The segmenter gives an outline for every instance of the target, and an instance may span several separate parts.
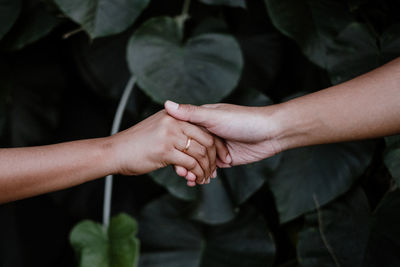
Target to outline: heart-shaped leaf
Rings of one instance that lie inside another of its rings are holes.
[[[336,201],[321,209],[318,213],[314,213],[306,216],[305,224],[306,228],[299,235],[298,251],[299,259],[301,266],[307,267],[316,266],[343,266],[362,267],[385,266],[398,266],[400,263],[400,258],[398,252],[400,249],[400,232],[398,229],[400,222],[400,216],[398,212],[400,208],[400,191],[397,190],[386,195],[378,206],[377,210],[372,213],[370,211],[368,201],[362,189],[357,189],[350,192],[344,197]]]
[[[149,3],[151,0],[115,0],[111,1],[105,0],[54,0],[61,10],[69,17],[77,23],[81,25],[84,30],[93,38],[108,36],[119,33],[127,29],[139,16]]]
[[[240,78],[243,62],[241,51],[237,42],[231,35],[218,33],[210,33],[200,34],[183,42],[183,30],[174,19],[167,17],[152,18],[145,23],[134,33],[129,42],[127,50],[129,67],[133,74],[137,76],[140,87],[158,103],[164,103],[168,98],[183,103],[200,104],[218,102],[235,88]]]
[[[5,34],[9,31],[17,19],[20,12],[21,6],[21,1],[19,0],[0,0],[0,39],[2,39]]]
[[[347,143],[324,145],[296,149],[283,152],[280,165],[277,170],[268,181],[275,198],[280,217],[281,223],[285,223],[305,213],[315,209],[315,205],[313,197],[315,194],[322,206],[348,191],[358,177],[359,178],[369,164],[371,160],[375,145],[371,142],[361,142],[359,143]]]
[[[222,5],[235,7],[239,7],[246,8],[246,1],[244,0],[200,0],[200,2],[211,5]]]
[[[144,251],[140,260],[140,267],[161,267],[191,267],[202,266],[206,267],[227,266],[237,267],[250,266],[273,266],[275,246],[270,236],[265,220],[251,207],[245,207],[234,221],[220,226],[205,226],[186,219],[183,215],[189,211],[190,206],[169,196],[166,196],[149,204],[143,211],[140,221],[141,226],[139,234]]]
[[[84,267],[132,267],[137,266],[137,262],[139,257],[139,240],[135,237],[138,228],[135,220],[128,215],[124,214],[121,214],[111,219],[107,232],[103,228],[101,224],[91,221],[83,221],[75,226],[70,235],[70,241],[79,259],[79,266]]]

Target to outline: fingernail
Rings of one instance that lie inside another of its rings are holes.
[[[232,162],[232,159],[229,153],[226,157],[226,163],[228,163],[228,164]]]
[[[171,109],[176,109],[174,110],[178,109],[179,106],[180,105],[172,101],[168,100],[167,100],[165,104],[165,106]]]
[[[207,179],[207,184],[211,183],[210,182],[210,178]]]
[[[217,176],[217,170],[214,170],[213,175],[212,173],[212,178],[216,178]]]

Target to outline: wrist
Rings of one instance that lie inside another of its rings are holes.
[[[310,114],[307,110],[302,110],[300,106],[298,106],[296,101],[289,101],[269,107],[273,109],[272,120],[275,126],[273,134],[273,139],[281,151],[313,144],[314,135],[313,134],[318,126],[318,122],[315,122]]]
[[[105,175],[104,176],[113,174],[117,174],[120,173],[120,168],[118,164],[119,160],[118,159],[117,145],[114,139],[115,139],[113,135],[108,137],[99,138],[98,137],[96,146],[98,147],[100,156],[100,161],[99,163],[104,167],[104,171]]]

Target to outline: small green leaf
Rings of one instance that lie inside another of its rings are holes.
[[[199,0],[200,2],[211,5],[222,5],[235,7],[239,7],[246,8],[246,1],[244,0]]]
[[[139,240],[135,237],[138,228],[135,220],[126,214],[121,214],[112,218],[106,234],[101,224],[86,220],[76,225],[70,233],[70,242],[74,249],[78,257],[80,267],[132,267],[137,266],[137,262],[139,257]]]
[[[9,31],[17,19],[20,12],[21,6],[21,0],[0,0],[0,39],[2,39],[5,34]]]
[[[163,103],[168,99],[183,103],[200,104],[218,102],[235,88],[240,78],[243,65],[241,50],[236,40],[228,34],[214,33],[199,34],[183,43],[183,32],[179,25],[174,19],[167,17],[152,18],[145,23],[134,33],[129,42],[127,50],[128,56],[127,60],[132,73],[137,76],[139,86],[158,103]]]
[[[104,0],[54,0],[55,2],[64,13],[73,20],[82,26],[83,28],[92,38],[103,37],[119,33],[127,29],[139,16],[149,3],[151,0],[116,0],[112,1]]]
[[[145,252],[140,258],[140,267],[159,267],[206,267],[229,266],[236,267],[250,266],[255,267],[260,266],[273,266],[275,251],[275,246],[263,217],[250,207],[245,207],[233,222],[217,226],[207,226],[185,219],[184,214],[190,210],[190,206],[169,196],[165,196],[149,204],[143,211],[140,222],[141,226],[139,234]]]

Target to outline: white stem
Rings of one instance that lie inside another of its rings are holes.
[[[136,77],[132,76],[129,80],[125,88],[117,109],[113,122],[111,133],[111,136],[119,131],[119,130],[122,119],[129,97],[136,82]],[[112,189],[113,179],[113,175],[107,175],[105,183],[104,199],[103,208],[103,227],[106,229],[109,225],[111,209]]]

